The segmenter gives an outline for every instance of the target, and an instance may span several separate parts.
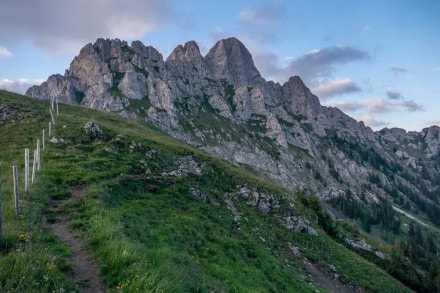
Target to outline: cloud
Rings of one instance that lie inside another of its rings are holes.
[[[14,55],[5,47],[1,46],[0,46],[0,57],[7,57],[5,58],[10,57]]]
[[[280,75],[283,75],[282,71],[284,70],[278,65],[278,59],[277,55],[271,52],[263,52],[265,53],[260,53],[254,54],[253,59],[256,66],[262,74],[266,79],[271,79],[276,81],[280,81]],[[283,80],[286,81],[287,79]]]
[[[387,100],[380,98],[374,99],[363,101],[363,104],[367,107],[370,112],[375,113],[383,113],[392,112],[403,108],[405,110],[411,112],[424,111],[424,107],[411,100],[402,99],[396,100]]]
[[[393,112],[400,111],[404,110],[409,112],[424,111],[424,107],[420,105],[413,101],[404,99],[394,100],[387,99],[381,98],[375,98],[373,99],[368,99],[360,101],[344,101],[334,102],[329,105],[335,107],[336,107],[344,111],[353,113],[360,112],[368,113],[369,115],[376,114],[388,113]]]
[[[412,112],[420,111],[424,111],[424,107],[411,100],[405,99],[403,95],[397,90],[393,88],[389,88],[386,92],[388,99],[392,100],[391,106],[399,106],[406,109],[407,111]]]
[[[86,43],[95,41],[99,37],[129,39],[139,39],[146,33],[165,24],[171,16],[169,0],[134,0],[130,1],[108,0],[85,0],[69,1],[47,0],[35,0],[33,1],[7,1],[3,3],[0,12],[0,30],[11,32],[16,36],[27,38],[46,50],[75,50]]]
[[[274,1],[261,6],[257,7],[248,8],[240,12],[239,16],[239,20],[249,25],[255,26],[262,26],[275,25],[280,23],[282,19],[286,16],[286,7],[282,2],[278,1]]]
[[[35,84],[40,84],[44,81],[43,80],[39,80],[29,81],[28,79],[22,78],[23,79],[15,80],[16,81],[5,79],[0,79],[0,89],[6,90],[12,92],[18,93],[20,94],[24,94],[28,88]]]
[[[238,18],[240,26],[240,34],[258,44],[264,44],[276,42],[281,34],[282,26],[283,22],[287,15],[287,6],[281,1],[272,1],[260,6],[249,7],[239,13]]]
[[[420,111],[424,111],[424,107],[411,100],[402,100],[398,105],[406,109],[407,111],[412,112]]]
[[[440,127],[440,119],[434,119],[436,120],[432,120],[424,124],[429,125],[439,125]]]
[[[272,79],[279,82],[283,82],[287,81],[289,77],[296,75],[300,76],[305,83],[312,88],[321,86],[323,80],[327,80],[329,87],[330,85],[337,86],[341,89],[345,88],[342,93],[349,91],[357,91],[361,89],[353,83],[350,84],[348,81],[340,78],[332,79],[330,78],[336,69],[334,65],[343,64],[350,62],[366,60],[370,58],[368,53],[362,50],[347,46],[335,46],[313,50],[297,58],[289,58],[285,60],[284,64],[280,65],[278,60],[275,54],[270,52],[255,54],[254,58],[256,66],[267,79]]]
[[[335,69],[334,66],[337,64],[345,64],[349,62],[365,60],[369,59],[369,56],[367,52],[348,46],[336,46],[320,49],[316,49],[309,52],[298,58],[290,60],[284,70],[292,75],[299,75],[305,80],[310,82],[312,80],[317,77],[323,77],[330,76]]]
[[[311,88],[312,92],[321,98],[324,98],[332,96],[339,95],[361,91],[361,88],[352,80],[348,78],[338,78],[336,79],[317,79],[316,84]]]
[[[390,68],[393,72],[399,73],[403,73],[408,71],[407,67],[403,65],[391,65]]]
[[[401,93],[395,89],[391,88],[389,88],[388,90],[387,88],[386,94],[389,99],[395,100],[402,99],[403,97]]]
[[[370,57],[366,52],[358,49],[346,46],[335,46],[326,48],[313,50],[297,58],[288,58],[283,65],[279,65],[277,55],[271,52],[265,52],[253,55],[256,66],[265,78],[274,80],[281,83],[286,81],[290,76],[299,75],[306,85],[310,87],[312,92],[321,98],[323,98],[357,92],[363,90],[353,80],[347,77],[337,78],[332,77],[336,65],[361,60],[366,60]]]
[[[361,102],[369,111],[369,112],[376,113],[383,113],[392,112],[392,111],[397,108],[392,107],[392,103],[382,98],[379,98],[375,99],[365,100]]]
[[[363,116],[354,117],[359,121],[363,121],[365,125],[369,126],[373,128],[385,127],[385,126],[389,125],[389,123],[384,121],[376,120],[373,116],[369,115],[361,115]]]
[[[330,104],[329,106],[335,107],[345,112],[355,112],[364,108],[366,108],[362,104],[358,102],[345,101],[341,101],[339,102],[335,102]]]
[[[429,71],[435,71],[433,72],[440,71],[440,67],[434,67],[429,69],[431,70]]]

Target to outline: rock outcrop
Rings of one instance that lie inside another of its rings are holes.
[[[260,74],[253,62],[252,56],[243,44],[235,38],[230,38],[228,39],[220,40],[208,53],[205,58],[208,70],[211,76],[216,79],[225,79],[230,83],[237,86],[241,86],[243,85],[248,86],[253,84],[261,78]]]
[[[439,190],[438,181],[433,180],[434,176],[422,176],[421,172],[438,174],[439,147],[439,127],[435,126],[424,129],[420,133],[394,129],[386,129],[374,133],[370,128],[348,116],[336,108],[322,106],[318,98],[306,86],[298,76],[291,77],[284,85],[265,80],[254,65],[251,54],[241,42],[233,37],[219,41],[205,56],[201,55],[198,45],[192,41],[176,47],[165,61],[157,50],[138,41],[129,44],[119,40],[99,39],[93,44],[86,45],[74,59],[64,75],[51,75],[46,82],[28,89],[27,95],[42,99],[57,99],[61,102],[114,112],[129,117],[148,121],[176,138],[238,165],[247,166],[263,177],[278,183],[288,189],[311,187],[322,198],[326,199],[344,195],[349,190],[358,201],[362,194],[367,196],[366,202],[372,203],[391,198],[405,197],[408,189],[415,195],[407,200],[414,202],[414,198],[420,198],[424,201],[432,202],[433,194]],[[263,212],[270,212],[270,200],[261,195],[249,199],[259,201],[258,208]]]

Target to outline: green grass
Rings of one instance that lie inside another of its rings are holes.
[[[228,103],[230,107],[232,113],[234,113],[236,110],[236,104],[234,103],[235,89],[233,85],[231,84],[226,80],[221,80],[221,81],[223,87],[226,100]]]
[[[49,120],[48,102],[34,100],[0,91],[0,104],[14,105],[23,118],[9,117],[0,127],[0,177],[3,181],[5,246],[0,254],[0,291],[70,292],[78,286],[70,278],[69,250],[55,236],[47,232],[42,224],[43,218],[55,219],[48,207],[55,199],[62,202],[61,211],[72,216],[71,226],[80,231],[101,270],[104,281],[111,291],[133,292],[140,291],[189,292],[231,291],[236,292],[301,292],[326,291],[322,286],[309,279],[301,261],[286,248],[287,241],[299,247],[302,255],[324,267],[335,266],[338,274],[356,285],[375,292],[406,292],[406,288],[374,265],[333,240],[320,230],[318,236],[311,236],[305,233],[293,233],[280,224],[281,218],[287,210],[309,216],[314,226],[318,227],[314,213],[299,206],[292,194],[226,162],[182,144],[148,125],[125,119],[113,114],[99,112],[83,108],[61,105],[53,136],[64,139],[67,143],[49,144],[42,155],[43,170],[38,174],[37,184],[32,187],[31,198],[22,200],[23,209],[21,217],[15,217],[13,211],[11,165],[16,162],[22,171],[23,147],[32,147]],[[266,214],[257,211],[237,191],[244,183],[253,190],[272,194],[279,202],[280,207]],[[104,135],[102,139],[91,139],[82,128],[87,121],[94,121],[102,128]],[[172,171],[188,165],[188,160],[199,165],[202,171],[197,174],[172,175]],[[236,223],[224,200],[226,194],[231,194],[235,206],[241,215],[241,220]],[[83,196],[72,200],[69,196],[71,187],[83,189]],[[205,201],[190,194],[193,188],[207,196]]]

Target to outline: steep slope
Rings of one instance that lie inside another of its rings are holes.
[[[356,121],[336,108],[320,106],[318,97],[312,94],[299,77],[292,77],[283,85],[264,80],[255,67],[251,55],[242,43],[234,38],[220,40],[203,58],[196,43],[192,42],[177,46],[165,62],[158,51],[137,41],[129,45],[124,41],[98,39],[96,43],[86,45],[74,60],[64,76],[54,75],[40,86],[34,86],[27,91],[27,95],[44,99],[57,99],[62,103],[77,104],[96,109],[115,112],[123,116],[148,121],[178,139],[236,164],[254,170],[258,175],[276,182],[289,189],[309,187],[316,191],[319,197],[328,200],[338,198],[344,201],[347,193],[362,206],[368,206],[387,201],[411,211],[422,211],[435,223],[439,221],[434,215],[439,212],[439,171],[438,166],[440,141],[435,127],[428,128],[419,133],[399,134],[403,130],[374,132],[362,123]],[[374,219],[367,220],[374,223]]]
[[[74,284],[70,279],[71,267],[66,246],[45,229],[42,224],[43,220],[56,222],[65,215],[71,219],[70,226],[80,231],[100,268],[103,280],[109,289],[129,292],[140,291],[282,291],[319,292],[328,290],[339,291],[361,290],[405,292],[409,290],[372,263],[362,258],[337,241],[349,235],[341,230],[331,238],[332,222],[313,195],[300,192],[288,192],[212,156],[182,144],[146,125],[111,114],[60,104],[60,112],[42,155],[42,171],[38,174],[29,196],[21,198],[22,215],[14,218],[10,174],[10,165],[17,162],[20,170],[22,149],[33,145],[50,119],[48,102],[38,101],[0,91],[0,106],[3,110],[0,128],[1,164],[0,175],[3,183],[5,216],[5,247],[1,250],[0,265],[0,291],[68,291],[88,286],[84,281]],[[391,254],[390,247],[383,243],[374,247],[368,257],[380,260],[374,253],[377,249],[386,254]],[[81,196],[70,197],[72,188],[81,191]],[[55,210],[48,207],[58,204]],[[382,260],[389,265],[392,261]]]

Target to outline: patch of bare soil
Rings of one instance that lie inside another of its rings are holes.
[[[337,274],[329,269],[325,269],[318,266],[312,262],[304,258],[303,261],[306,270],[312,279],[318,283],[326,287],[329,292],[334,293],[365,292],[362,288],[353,285],[347,282],[343,282]]]
[[[70,216],[59,212],[58,204],[61,202],[57,202],[49,209],[57,215],[56,221],[46,222],[46,225],[49,230],[59,237],[59,238],[71,251],[72,274],[72,278],[78,285],[78,292],[83,293],[92,293],[107,292],[106,288],[100,276],[100,271],[91,254],[85,247],[84,241],[81,237],[79,231],[73,229],[69,227],[70,221]],[[72,198],[77,198],[81,196],[84,191],[80,188],[73,188],[71,195]]]

